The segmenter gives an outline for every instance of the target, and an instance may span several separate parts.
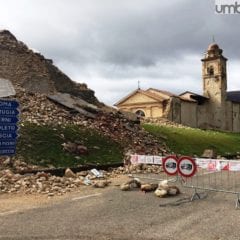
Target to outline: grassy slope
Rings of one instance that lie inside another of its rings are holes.
[[[17,147],[17,155],[23,157],[26,162],[43,166],[52,165],[56,167],[73,166],[89,163],[97,163],[104,164],[122,161],[122,150],[117,143],[114,142],[105,137],[100,135],[94,131],[87,130],[79,127],[70,125],[64,128],[65,127],[38,126],[34,124],[25,123],[20,129],[20,136]],[[76,155],[63,151],[61,144],[68,141],[72,142],[77,141],[88,147],[89,153],[88,155],[81,155],[79,160]]]
[[[145,124],[144,127],[145,129],[157,137],[166,139],[166,143],[171,150],[176,153],[184,155],[196,155],[200,156],[203,153],[204,149],[212,149],[216,150],[218,154],[225,155],[230,153],[232,154],[240,151],[240,134],[233,133],[229,133],[213,131],[206,131],[197,129],[185,128],[180,128]]]

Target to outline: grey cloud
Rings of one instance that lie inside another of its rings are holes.
[[[197,2],[192,0],[172,1],[163,1],[155,0],[138,2],[137,0],[116,2],[114,0],[92,1],[78,1],[74,0],[66,1],[42,1],[37,3],[32,1],[25,0],[22,5],[28,7],[22,15],[24,22],[18,24],[21,28],[19,36],[26,40],[33,47],[37,48],[49,57],[54,56],[56,60],[69,59],[74,62],[84,65],[95,61],[126,66],[150,66],[155,64],[163,59],[170,59],[186,54],[186,51],[197,54],[204,51],[211,40],[213,33],[221,44],[232,57],[237,57],[240,53],[235,51],[237,44],[235,40],[239,34],[236,28],[240,20],[239,16],[222,16],[214,14],[214,1],[208,0],[202,0]]]

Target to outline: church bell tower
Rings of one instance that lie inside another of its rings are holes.
[[[222,54],[223,50],[219,48],[219,46],[215,43],[209,44],[209,46],[202,61],[202,68],[203,88],[203,92],[204,96],[208,98],[206,105],[206,120],[208,123],[209,128],[213,128],[226,129],[226,113],[227,105],[226,107],[227,93],[227,59]]]
[[[202,60],[202,70],[203,86],[203,90],[204,96],[208,97],[210,102],[212,102],[216,104],[216,105],[220,105],[226,100],[227,82],[227,58],[225,58],[222,54],[223,50],[219,48],[219,46],[215,43],[211,43],[213,44],[210,44],[204,57]]]

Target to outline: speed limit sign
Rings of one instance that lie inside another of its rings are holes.
[[[169,175],[176,175],[178,171],[177,164],[178,166],[178,160],[176,156],[169,156],[167,157],[162,160],[162,164],[164,172]]]

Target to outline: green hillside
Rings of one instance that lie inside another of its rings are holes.
[[[222,155],[235,154],[240,151],[240,134],[214,131],[189,128],[181,128],[166,126],[150,125],[152,124],[145,124],[144,127],[147,131],[159,138],[165,141],[170,150],[177,154],[188,155],[196,155],[200,156],[205,149],[214,149],[218,154]]]
[[[28,163],[45,166],[63,167],[67,166],[68,167],[76,166],[84,164],[105,164],[117,162],[121,162],[123,158],[122,150],[119,145],[108,138],[101,135],[95,131],[82,127],[71,125],[65,127],[57,126],[39,126],[35,124],[25,123],[20,128],[20,137],[17,146],[17,156],[23,158]],[[67,152],[63,150],[62,144],[69,142],[77,142],[87,147],[89,153],[85,155],[80,155]]]

